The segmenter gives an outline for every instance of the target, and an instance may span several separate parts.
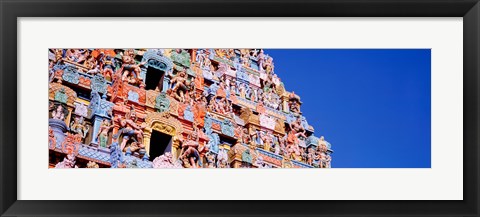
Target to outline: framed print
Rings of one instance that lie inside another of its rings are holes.
[[[163,1],[40,1],[2,1],[1,113],[1,213],[5,216],[52,215],[101,216],[179,216],[246,215],[332,216],[341,215],[363,216],[384,215],[411,216],[478,216],[478,42],[479,8],[478,1],[305,1],[258,1],[254,2],[186,1],[167,2]]]

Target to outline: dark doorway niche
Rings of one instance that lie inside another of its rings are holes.
[[[147,70],[145,82],[146,86],[146,90],[154,90],[158,87],[157,86],[159,87],[159,91],[162,91],[163,87],[163,81],[165,73],[161,70],[159,70],[153,67],[148,67]]]
[[[149,155],[151,160],[152,160],[161,155],[162,155],[167,152],[171,152],[172,144],[172,136],[153,130],[151,135],[150,146]]]

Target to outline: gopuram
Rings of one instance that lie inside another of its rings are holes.
[[[330,168],[332,147],[323,137],[314,137],[314,128],[310,126],[301,111],[302,99],[293,92],[287,92],[281,80],[275,73],[273,58],[264,53],[263,49],[49,49],[49,101],[48,105],[49,129],[48,136],[49,168]]]

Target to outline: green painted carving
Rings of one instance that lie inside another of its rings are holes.
[[[252,161],[252,157],[250,153],[249,149],[246,149],[242,154],[242,161],[248,163],[250,163],[251,165]]]
[[[170,104],[170,100],[167,98],[166,93],[161,92],[156,98],[156,102],[155,107],[158,111],[159,112],[164,112],[169,110]]]
[[[79,83],[79,79],[80,75],[78,73],[75,67],[71,66],[67,66],[64,70],[62,77],[63,80],[68,82],[70,83],[77,84]]]
[[[107,90],[107,82],[103,76],[99,74],[96,74],[91,80],[91,88],[93,92],[97,92],[99,93],[106,94]]]
[[[186,67],[190,67],[190,55],[185,49],[184,51],[182,48],[180,52],[174,51],[171,54],[171,58],[173,62],[183,66]]]
[[[59,89],[59,90],[55,92],[54,100],[59,102],[64,103],[66,104],[68,99],[68,97],[66,93],[65,94],[65,90],[66,89],[63,88]]]
[[[222,133],[228,136],[233,137],[234,137],[234,127],[231,121],[227,119],[226,119],[222,122],[221,127],[221,129]]]

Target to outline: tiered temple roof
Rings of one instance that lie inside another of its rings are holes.
[[[300,96],[286,90],[282,81],[275,73],[273,58],[264,53],[263,49],[49,49],[49,167],[66,168],[102,168],[106,167],[119,168],[330,168],[332,150],[330,144],[322,137],[316,137],[314,127],[308,124],[306,117],[302,115]]]

